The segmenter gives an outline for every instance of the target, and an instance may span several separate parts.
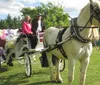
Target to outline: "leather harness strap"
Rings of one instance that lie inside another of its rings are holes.
[[[77,26],[77,18],[75,18],[71,20],[71,26],[70,31],[72,36],[77,40],[83,43],[87,43],[90,42],[90,39],[86,39],[81,36],[80,33],[81,29]]]
[[[65,28],[61,30],[60,30],[57,36],[56,43],[58,43],[62,41],[62,37],[64,33],[66,30],[66,28]],[[68,58],[62,46],[62,44],[58,45],[57,46],[57,47],[65,58]]]

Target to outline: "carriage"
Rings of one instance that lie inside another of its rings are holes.
[[[22,34],[16,35],[19,36],[9,41],[7,41],[7,43],[5,45],[5,49],[6,63],[11,66],[13,65],[12,60],[13,57],[16,61],[17,59],[19,63],[23,65],[24,65],[25,70],[27,78],[28,77],[30,77],[32,73],[32,67],[31,62],[34,62],[33,58],[34,60],[34,58],[37,54],[41,54],[47,50],[47,48],[45,49],[43,45],[43,40],[44,32],[38,32],[37,35],[38,41],[36,46],[33,50],[33,48],[31,48],[31,43],[26,34],[20,33]],[[65,66],[65,61],[61,60],[60,67],[61,67],[60,71],[62,72],[64,70]],[[43,61],[41,63],[41,59],[42,59],[40,55],[40,59],[41,65]]]

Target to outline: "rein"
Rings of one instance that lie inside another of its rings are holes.
[[[48,52],[57,48],[59,47],[57,46],[64,44],[64,43],[69,41],[70,39],[71,41],[72,35],[69,35],[65,40],[55,43],[57,44],[48,45],[48,47],[43,50],[46,52]],[[45,49],[46,49],[46,50],[45,51]]]

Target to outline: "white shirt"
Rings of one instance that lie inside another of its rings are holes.
[[[37,31],[42,31],[41,22],[41,20],[38,20],[38,26]]]

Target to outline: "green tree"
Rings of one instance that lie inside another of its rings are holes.
[[[68,26],[69,24],[68,13],[64,13],[63,7],[62,6],[58,6],[57,4],[57,6],[51,3],[46,4],[46,5],[42,3],[41,4],[41,5],[37,7],[32,9],[30,8],[23,8],[21,11],[21,12],[23,16],[27,15],[27,14],[31,16],[32,19],[34,19],[37,15],[38,14],[40,13],[43,14],[44,21],[46,25],[47,28],[53,26]]]
[[[7,25],[6,20],[0,20],[0,29],[6,29],[8,27],[8,23]]]
[[[13,22],[13,29],[20,28],[21,26],[21,22],[20,17],[16,18],[15,16],[12,20]]]
[[[68,13],[64,13],[63,7],[59,5],[57,5],[57,6],[51,3],[45,4],[41,3],[41,5],[37,7],[33,8],[29,8],[29,7],[21,9],[22,17],[28,14],[29,15],[30,15],[32,19],[36,18],[36,17],[39,13],[43,14],[43,18],[46,26],[47,28],[53,26],[68,26],[69,24]],[[17,28],[21,28],[21,21],[20,17],[16,18],[17,17],[12,18],[10,14],[8,14],[6,19],[4,20],[0,20],[0,29],[9,28],[16,29]]]
[[[11,17],[9,13],[6,20],[6,21],[8,24],[8,28],[13,28],[13,23],[11,22],[13,22]]]
[[[9,13],[7,16],[7,19],[1,20],[0,21],[0,29],[4,29],[8,28],[12,29],[21,28],[21,21],[20,17],[16,18],[18,17],[14,17],[12,18]]]

